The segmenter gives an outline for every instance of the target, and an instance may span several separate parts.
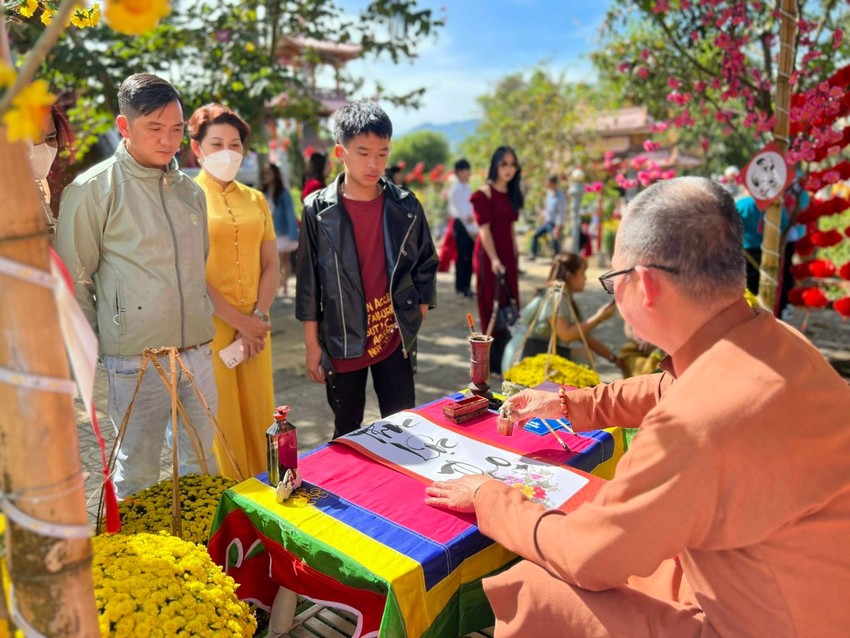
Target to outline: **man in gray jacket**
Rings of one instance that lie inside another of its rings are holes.
[[[205,196],[200,188],[177,168],[175,156],[184,135],[183,109],[179,94],[169,83],[151,74],[136,74],[124,80],[118,94],[120,113],[116,121],[123,140],[113,157],[89,169],[64,190],[61,203],[56,248],[74,278],[76,298],[99,337],[101,358],[106,368],[109,386],[109,412],[116,429],[120,426],[136,387],[144,348],[176,346],[214,414],[217,408],[217,394],[213,375],[210,344],[214,331],[211,318],[214,309],[206,291],[205,262],[208,251]],[[148,367],[137,396],[123,441],[119,450],[114,479],[119,499],[159,482],[161,452],[172,409],[168,392],[152,365]],[[180,375],[177,383],[179,398],[200,436],[207,468],[214,473],[217,469],[212,450],[214,431],[185,375]],[[178,432],[180,474],[200,471],[201,465],[184,425],[173,429]]]

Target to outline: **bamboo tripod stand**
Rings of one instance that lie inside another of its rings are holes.
[[[595,361],[584,331],[581,326],[581,322],[576,313],[571,292],[562,281],[555,281],[548,284],[545,292],[530,322],[526,328],[524,335],[513,354],[511,363],[515,362],[517,351],[521,354],[530,336],[533,332],[544,307],[549,301],[553,301],[553,310],[550,320],[550,334],[544,371],[544,379],[549,379],[551,356],[557,351],[557,320],[560,315],[560,306],[564,295],[567,296],[570,319],[576,327],[591,368],[596,372]]]
[[[149,348],[144,350],[135,389],[110,452],[109,463],[109,472],[113,473],[120,445],[123,440],[136,399],[149,363],[153,366],[169,393],[171,404],[172,446],[172,535],[180,538],[182,533],[178,462],[179,441],[177,416],[180,416],[204,473],[209,474],[209,469],[206,463],[203,446],[195,426],[185,409],[177,394],[177,369],[179,365],[181,374],[185,376],[201,404],[208,419],[222,443],[223,448],[233,466],[240,481],[246,479],[220,425],[195,381],[194,376],[184,363],[176,346],[175,347]],[[102,525],[104,504],[104,493],[101,489],[97,518],[98,534]],[[165,371],[158,357],[168,355],[170,376]]]

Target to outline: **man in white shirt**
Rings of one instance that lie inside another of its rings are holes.
[[[557,255],[560,250],[560,239],[566,215],[566,198],[563,192],[558,186],[558,179],[556,175],[550,175],[547,180],[547,191],[543,216],[543,223],[536,229],[531,241],[531,247],[529,259],[533,261],[538,256],[538,246],[540,238],[547,234],[550,235],[553,254]]]
[[[459,159],[454,166],[456,179],[448,191],[448,205],[449,215],[453,220],[452,231],[454,235],[457,249],[456,272],[456,294],[468,297],[475,296],[471,289],[471,280],[473,272],[472,258],[475,241],[478,233],[478,229],[470,199],[472,193],[469,184],[471,169],[470,163],[465,159]]]

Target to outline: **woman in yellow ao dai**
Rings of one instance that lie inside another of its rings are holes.
[[[218,421],[243,477],[253,476],[266,470],[265,430],[274,415],[274,402],[268,312],[279,284],[279,266],[272,220],[265,198],[261,193],[235,181],[250,130],[247,124],[232,110],[217,103],[200,107],[188,122],[191,146],[203,168],[196,180],[206,194],[210,243],[206,272],[208,290],[215,307],[214,322],[216,330],[212,345],[214,370],[218,392]],[[221,438],[217,436],[214,450],[222,475],[240,478]],[[243,360],[228,368],[219,352],[241,338]]]

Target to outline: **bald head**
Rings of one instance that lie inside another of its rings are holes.
[[[674,278],[682,291],[691,298],[703,300],[714,300],[742,294],[745,286],[745,265],[742,246],[743,227],[732,197],[722,186],[708,179],[696,177],[682,177],[655,183],[643,191],[630,202],[617,234],[616,249],[622,264],[633,265],[659,264],[675,268],[679,272]]]

